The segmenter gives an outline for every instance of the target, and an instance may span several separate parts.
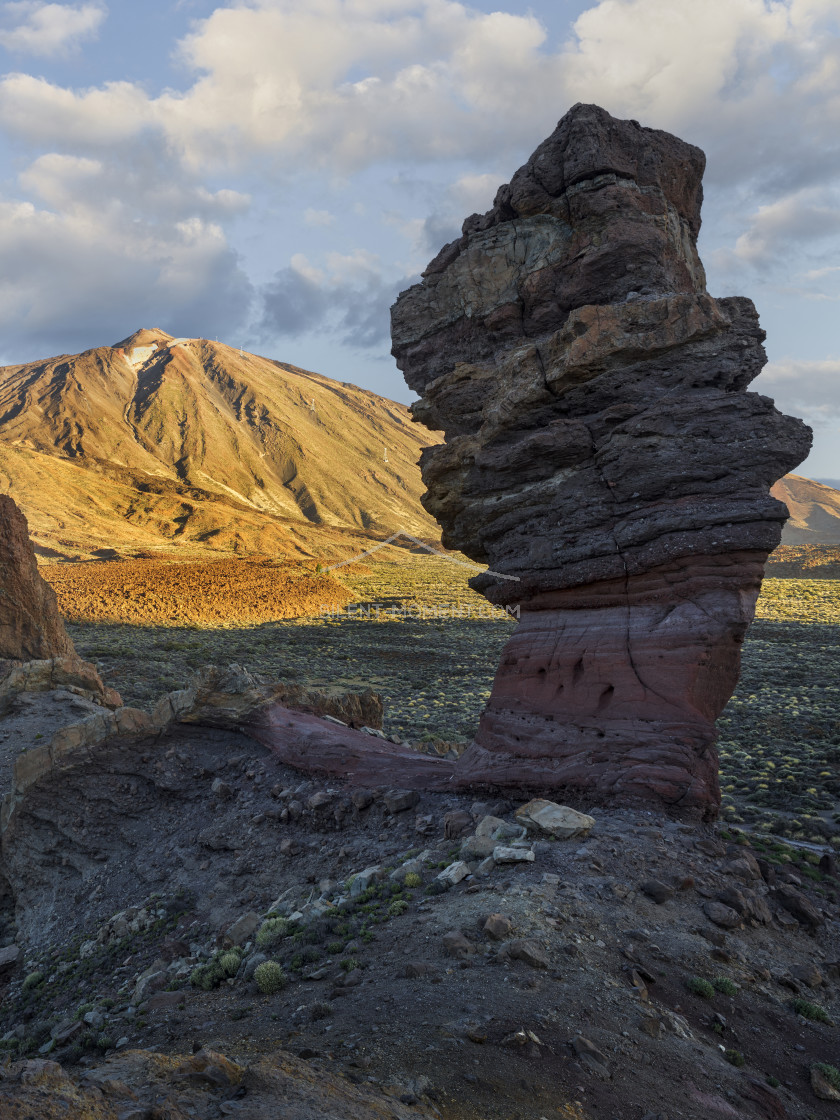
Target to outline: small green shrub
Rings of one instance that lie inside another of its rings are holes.
[[[358,961],[354,958],[346,958],[340,961],[340,967],[346,972],[354,971],[358,967]]]
[[[745,1059],[743,1054],[736,1049],[726,1049],[724,1056],[727,1061],[734,1066],[739,1068],[745,1065]]]
[[[263,994],[270,995],[279,992],[287,984],[287,978],[281,966],[276,961],[264,961],[254,970],[254,979],[259,989]]]
[[[241,956],[239,952],[235,950],[230,950],[221,954],[218,961],[219,966],[226,977],[234,977],[238,971],[241,964]]]
[[[256,944],[262,951],[273,950],[289,933],[289,924],[286,918],[280,917],[265,919],[256,935]]]
[[[422,878],[417,872],[408,872],[404,878],[404,885],[408,888],[419,888],[422,884]]]
[[[794,1000],[792,1005],[794,1012],[809,1020],[824,1023],[831,1023],[830,1017],[823,1007],[800,997]]]
[[[206,991],[214,990],[226,978],[226,974],[222,968],[218,959],[214,957],[211,961],[194,969],[190,977],[190,981],[194,986]]]
[[[694,976],[687,981],[686,986],[690,992],[702,998],[711,999],[715,993],[715,989],[712,983],[700,977]]]
[[[345,943],[342,941],[332,941],[326,946],[328,954],[336,955],[342,952]]]
[[[772,1088],[778,1088],[780,1084],[780,1080],[771,1074],[766,1080],[768,1085]]]
[[[725,977],[715,977],[712,981],[712,985],[716,991],[728,996],[734,997],[738,993],[739,989],[738,985],[730,979]]]
[[[36,970],[26,976],[23,982],[22,989],[25,992],[29,992],[33,990],[43,983],[44,979],[44,973]]]
[[[812,1068],[816,1069],[834,1089],[840,1091],[840,1071],[833,1065],[826,1063],[815,1063]]]
[[[406,912],[409,908],[409,903],[401,899],[392,902],[388,908],[388,914],[393,917],[398,916]]]
[[[98,1049],[104,1053],[104,1052],[113,1048],[114,1044],[112,1037],[106,1034],[101,1034],[96,1040],[96,1045]]]
[[[321,959],[322,953],[320,949],[313,945],[306,945],[300,954],[302,960],[306,963],[313,963]]]
[[[333,1005],[326,1001],[318,1001],[310,1008],[310,1016],[313,1021],[319,1020],[331,1016],[334,1012]]]

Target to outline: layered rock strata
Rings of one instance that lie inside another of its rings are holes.
[[[767,397],[745,391],[766,361],[756,310],[745,298],[712,299],[697,252],[704,153],[671,135],[613,118],[598,106],[576,105],[497,196],[490,212],[466,219],[461,237],[443,248],[415,286],[402,293],[392,311],[393,352],[409,386],[422,397],[413,409],[416,419],[445,434],[445,444],[423,451],[424,505],[442,524],[445,544],[490,567],[470,582],[493,603],[519,606],[521,621],[506,648],[475,740],[458,765],[458,782],[577,789],[600,799],[650,800],[713,816],[719,801],[714,723],[739,678],[740,646],[753,615],[766,556],[778,543],[787,508],[768,494],[771,485],[805,458],[811,434],[802,421],[781,415]]]

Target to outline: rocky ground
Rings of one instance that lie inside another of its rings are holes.
[[[528,1120],[555,1117],[825,1117],[836,1114],[840,990],[840,886],[832,859],[778,844],[753,848],[745,835],[634,811],[578,805],[595,823],[565,840],[532,823],[526,831],[514,801],[384,789],[362,790],[305,778],[244,736],[226,730],[176,726],[157,738],[116,739],[37,781],[16,804],[4,834],[5,901],[0,956],[4,966],[0,1032],[7,1062],[0,1073],[0,1117],[48,1116],[56,1101],[75,1102],[62,1115],[129,1120],[216,1116],[273,1117],[281,1098],[291,1117],[402,1116]]]
[[[470,571],[445,559],[392,550],[386,559],[340,569],[341,580],[357,598],[343,613],[254,626],[182,627],[74,624],[69,628],[77,648],[130,703],[149,710],[166,690],[182,688],[198,665],[237,663],[275,679],[320,681],[348,688],[369,683],[384,696],[386,732],[414,741],[421,739],[468,743],[488,696],[501,650],[516,623],[500,611],[491,617],[488,604],[465,584]],[[718,723],[724,818],[735,825],[814,844],[840,843],[840,720],[836,703],[840,667],[840,580],[765,579],[755,621],[746,638],[739,685]]]

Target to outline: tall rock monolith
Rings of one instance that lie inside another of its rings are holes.
[[[0,660],[17,661],[45,660],[61,657],[76,657],[75,651],[59,613],[55,592],[39,573],[26,519],[14,501],[7,495],[0,495]]]
[[[738,680],[741,645],[753,614],[767,554],[778,544],[787,509],[768,494],[771,485],[806,457],[811,431],[747,388],[766,362],[757,312],[746,297],[711,298],[697,251],[704,153],[670,134],[616,119],[595,105],[575,105],[507,185],[500,187],[490,212],[466,218],[461,238],[445,246],[392,309],[393,352],[409,386],[420,395],[414,417],[445,436],[445,443],[423,451],[424,505],[443,526],[445,544],[490,567],[470,582],[493,603],[518,608],[521,619],[505,649],[476,737],[457,766],[457,783],[574,790],[600,801],[651,802],[696,815],[715,816],[719,801],[714,724]]]

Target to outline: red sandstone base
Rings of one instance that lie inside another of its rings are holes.
[[[289,709],[277,703],[260,710],[253,721],[242,726],[245,732],[271,750],[280,761],[302,771],[323,774],[343,779],[356,786],[387,786],[420,789],[450,789],[455,763],[429,756],[350,728],[331,723],[317,716]]]
[[[459,761],[455,779],[456,786],[490,785],[578,790],[597,801],[649,802],[709,818],[716,816],[719,805],[715,722],[738,681],[742,640],[754,613],[764,555],[741,555],[730,562],[700,558],[684,561],[670,570],[629,578],[623,586],[615,582],[552,593],[544,608],[523,610],[519,625],[506,646],[476,738]]]

